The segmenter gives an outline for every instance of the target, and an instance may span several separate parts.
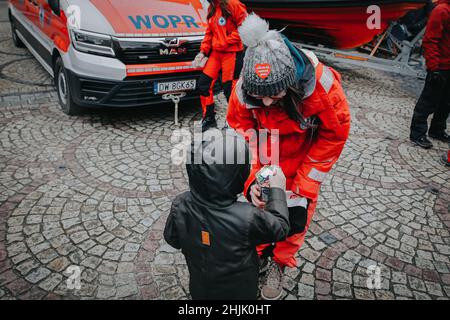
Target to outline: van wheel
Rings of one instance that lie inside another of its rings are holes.
[[[18,36],[17,33],[17,29],[15,24],[12,20],[11,22],[11,26],[12,38],[14,45],[18,48],[22,48],[24,47],[24,43],[22,41]]]
[[[64,67],[63,62],[61,58],[57,58],[55,65],[55,83],[61,108],[64,113],[71,116],[80,114],[82,111],[81,107],[80,107],[74,103],[70,89],[68,73]]]

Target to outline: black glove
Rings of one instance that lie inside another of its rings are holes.
[[[307,208],[306,208],[299,206],[297,207],[290,207],[289,210],[289,218],[291,227],[288,236],[291,236],[295,234],[303,232],[305,229],[307,221]]]

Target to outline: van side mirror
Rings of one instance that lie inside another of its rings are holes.
[[[48,3],[51,9],[55,15],[59,16],[60,14],[60,1],[58,0],[48,0]]]

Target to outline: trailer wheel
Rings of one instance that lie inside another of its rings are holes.
[[[72,95],[70,88],[68,74],[64,66],[62,59],[59,57],[56,61],[54,71],[55,69],[55,83],[61,108],[64,113],[71,116],[80,114],[82,111],[81,107],[75,104],[73,100]]]
[[[18,48],[22,48],[24,47],[24,43],[22,41],[18,36],[17,33],[17,29],[14,21],[12,19],[10,23],[11,24],[11,28],[12,38],[14,45]]]

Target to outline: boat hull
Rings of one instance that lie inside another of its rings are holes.
[[[253,11],[270,22],[271,28],[281,29],[286,27],[286,34],[294,40],[319,44],[340,49],[347,49],[359,47],[371,41],[386,30],[392,21],[397,21],[409,11],[421,8],[425,5],[427,1],[300,1],[285,1],[244,0],[250,11]],[[372,14],[367,12],[367,7],[372,4],[377,4],[381,10],[380,29],[369,29],[367,23]]]

